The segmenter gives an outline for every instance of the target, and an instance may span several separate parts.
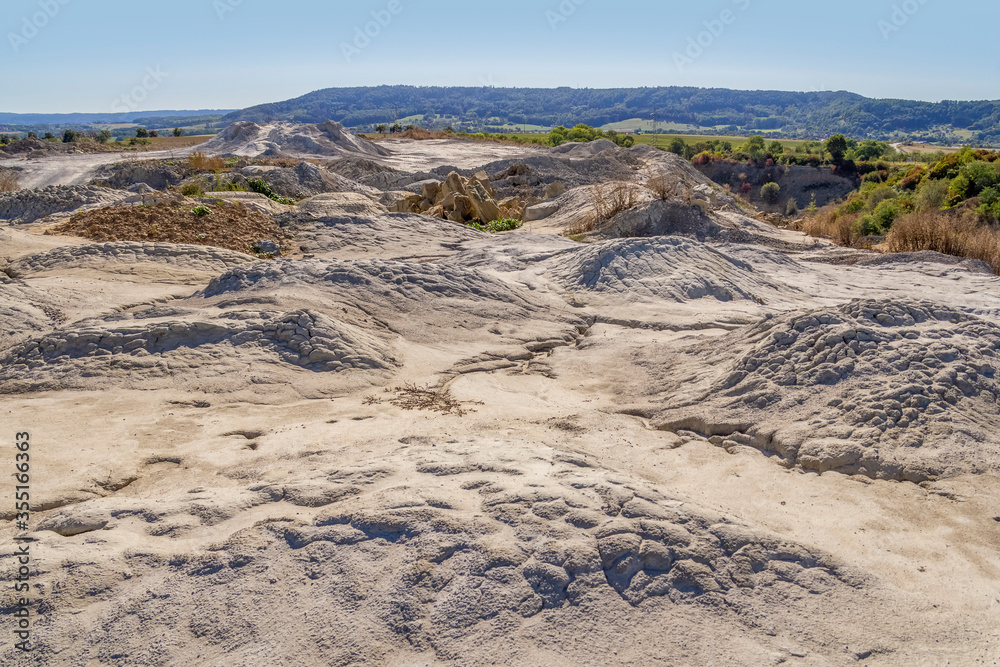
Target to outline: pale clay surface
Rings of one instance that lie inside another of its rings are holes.
[[[107,155],[66,157],[27,164],[28,186],[53,186],[0,199],[0,391],[6,432],[31,431],[36,651],[26,663],[7,640],[0,649],[2,664],[73,665],[974,665],[1000,661],[1000,411],[1000,281],[978,267],[927,254],[882,262],[747,219],[685,164],[661,153],[593,146],[546,149],[447,141],[387,141],[382,156],[347,137],[267,127],[220,138],[239,152],[321,146],[323,155],[356,150],[394,171],[358,164],[369,183],[318,196],[278,215],[299,246],[288,258],[268,262],[216,248],[145,243],[100,243],[42,235],[49,222],[74,209],[117,204],[131,193],[87,186]],[[564,167],[569,190],[556,199],[558,211],[514,233],[494,236],[425,216],[387,213],[371,186],[444,166],[500,172],[521,158],[547,179]],[[713,204],[648,202],[616,223],[622,237],[577,244],[557,233],[590,210],[588,180],[618,168],[643,179],[662,171],[699,186]],[[5,509],[2,548],[9,556],[15,529]],[[0,442],[0,461],[14,461],[10,437]],[[0,604],[10,610],[13,590],[5,584]]]

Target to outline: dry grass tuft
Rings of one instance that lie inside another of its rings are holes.
[[[639,189],[634,183],[621,181],[617,181],[604,185],[599,184],[592,187],[591,201],[594,207],[594,212],[564,230],[563,234],[569,237],[578,236],[592,232],[622,212],[634,208],[640,201]]]
[[[592,199],[598,223],[610,220],[620,213],[635,207],[639,202],[639,191],[634,183],[618,181],[605,185],[594,185],[592,192]]]
[[[920,211],[905,216],[895,221],[888,235],[887,244],[890,252],[914,252],[928,250],[955,256],[981,260],[988,264],[994,272],[1000,275],[1000,229],[980,221],[974,212],[966,210],[958,212]]]
[[[827,206],[820,210],[814,215],[804,221],[802,231],[811,236],[830,238],[839,245],[851,248],[861,236],[856,224],[859,218],[858,214],[848,215],[840,215],[836,206]]]
[[[421,387],[411,384],[407,384],[402,387],[388,388],[384,392],[396,394],[388,399],[389,403],[404,410],[422,410],[431,411],[458,416],[463,416],[475,410],[464,407],[463,403],[454,398],[448,389],[437,391],[427,387]],[[366,405],[376,405],[384,402],[381,398],[372,395],[365,398],[363,402]],[[479,402],[473,402],[472,405],[483,405]]]
[[[0,169],[0,192],[13,192],[20,189],[19,182],[19,176],[15,171],[11,170]]]
[[[662,173],[653,177],[646,183],[645,187],[659,200],[665,201],[674,197],[678,196],[680,189],[680,183],[678,179],[672,178],[666,174]]]
[[[189,166],[194,170],[200,172],[218,172],[225,169],[225,162],[221,157],[217,156],[208,157],[201,151],[195,151],[189,157]]]

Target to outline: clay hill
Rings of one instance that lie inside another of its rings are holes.
[[[0,196],[0,386],[6,431],[31,433],[31,654],[27,663],[8,640],[0,649],[4,665],[789,665],[976,665],[1000,661],[1000,283],[984,264],[930,253],[884,255],[846,249],[773,226],[673,153],[601,142],[549,149],[448,139],[364,141],[337,125],[234,124],[193,156],[150,154],[142,161],[59,154],[18,162],[24,188]],[[18,528],[9,503],[0,523],[8,584]],[[11,436],[0,442],[0,459],[11,470],[16,450]],[[12,585],[0,598],[4,619],[19,607]],[[524,225],[492,234],[490,224],[507,217]]]

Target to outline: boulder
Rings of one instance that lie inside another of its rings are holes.
[[[470,181],[467,188],[468,192],[468,196],[472,203],[475,215],[481,222],[487,223],[501,218],[500,210],[496,202],[489,194],[481,182],[477,181]]]
[[[281,256],[281,249],[278,244],[270,240],[261,240],[254,242],[251,246],[256,253],[263,254],[270,254],[276,257]]]
[[[451,210],[458,216],[460,216],[460,222],[469,219],[475,215],[475,211],[472,199],[470,197],[463,195],[455,195],[452,202]]]
[[[560,196],[566,192],[566,189],[564,185],[561,181],[555,181],[548,186],[545,191],[545,199],[552,199]]]
[[[542,203],[526,208],[524,214],[524,222],[530,222],[544,219],[553,215],[559,211],[560,205],[550,202],[548,203]]]
[[[491,184],[490,177],[486,172],[481,170],[473,175],[472,179],[482,184],[484,188],[491,198],[496,198],[497,194]]]
[[[443,198],[447,197],[450,193],[454,193],[464,195],[468,195],[468,193],[460,175],[456,172],[451,172],[444,182],[441,186],[440,196]]]
[[[445,212],[443,206],[439,205],[436,205],[426,211],[426,215],[439,218],[445,218]]]
[[[390,212],[407,213],[420,213],[420,205],[424,198],[422,195],[409,195],[395,202],[390,208]]]
[[[440,203],[442,185],[438,182],[430,182],[423,185],[422,192],[423,197],[428,200],[435,203]]]

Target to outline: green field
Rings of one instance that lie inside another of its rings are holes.
[[[633,136],[637,143],[650,145],[663,148],[668,147],[674,139],[681,139],[690,145],[713,140],[729,141],[735,148],[746,142],[747,137],[722,135],[685,135],[681,134],[663,135],[642,134]],[[809,142],[807,140],[776,139],[787,149],[797,149]],[[769,142],[774,140],[766,140]]]
[[[661,121],[654,123],[652,120],[635,118],[603,125],[599,129],[606,130],[612,130],[618,132],[634,133],[638,129],[645,133],[659,130],[671,132],[687,132],[691,133],[702,132],[711,132],[718,131],[718,127],[701,127],[694,125],[687,124],[671,123]]]

